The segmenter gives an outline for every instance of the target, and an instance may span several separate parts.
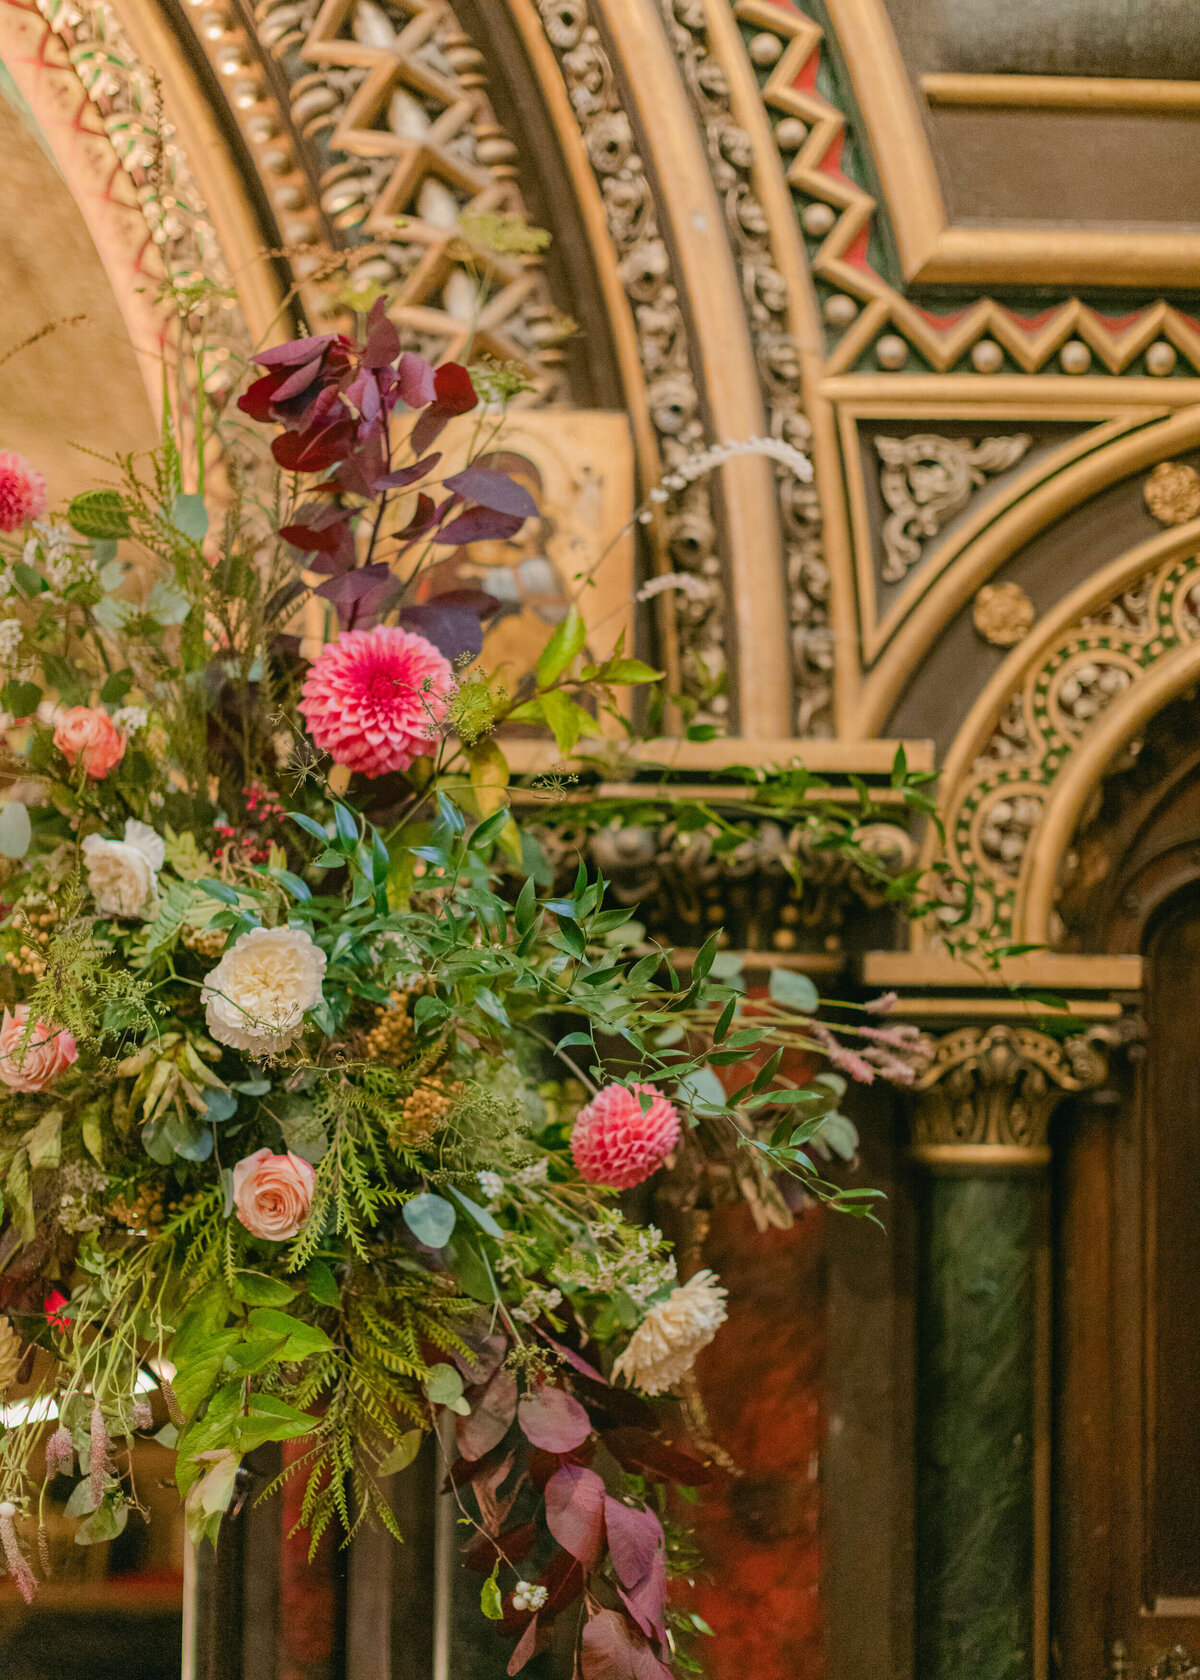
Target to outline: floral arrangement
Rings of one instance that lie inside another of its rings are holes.
[[[304,1476],[303,1520],[312,1534],[395,1520],[381,1484],[410,1465],[429,1434],[450,1456],[486,1614],[514,1637],[513,1674],[546,1642],[554,1617],[571,1613],[583,1677],[695,1669],[689,1620],[668,1610],[666,1574],[687,1552],[666,1493],[713,1477],[713,1452],[686,1437],[677,1398],[726,1314],[725,1290],[707,1270],[682,1278],[659,1230],[627,1219],[618,1194],[719,1160],[787,1214],[779,1179],[851,1213],[869,1213],[872,1193],[827,1182],[820,1158],[855,1152],[837,1074],[909,1076],[914,1035],[902,1026],[815,1023],[812,983],[786,972],[756,1001],[710,939],[683,974],[581,863],[567,891],[542,887],[509,798],[504,726],[548,728],[566,754],[607,715],[627,729],[617,690],[659,679],[622,649],[596,663],[573,608],[510,695],[474,661],[497,602],[479,590],[420,593],[431,548],[511,535],[535,509],[523,488],[486,464],[509,388],[504,371],[439,367],[403,350],[380,304],[354,337],[326,334],[265,351],[239,409],[269,433],[277,486],[262,504],[234,476],[215,497],[188,490],[171,427],[153,457],[116,463],[118,483],[76,498],[62,523],[46,521],[47,487],[20,456],[0,454],[0,755],[3,892],[0,1045],[0,1391],[24,1385],[0,1442],[0,1550],[26,1597],[47,1565],[40,1528],[52,1479],[68,1476],[80,1544],[112,1539],[138,1504],[129,1446],[148,1430],[173,1448],[190,1533],[213,1538],[235,1493],[243,1457],[265,1443],[290,1442],[288,1473]],[[478,422],[466,467],[440,477],[439,436],[464,414]],[[309,599],[337,615],[326,645],[306,660],[295,617]],[[790,1051],[827,1072],[788,1076]]]

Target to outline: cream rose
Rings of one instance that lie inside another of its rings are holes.
[[[209,1031],[217,1041],[259,1056],[275,1054],[287,1047],[301,1030],[304,1013],[321,1002],[326,957],[304,929],[283,927],[274,929],[256,928],[242,934],[208,976],[202,995]]]
[[[26,1040],[26,1031],[30,1013],[28,1005],[20,1004],[12,1013],[6,1008],[0,1021],[0,1081],[17,1091],[40,1092],[77,1059],[77,1048],[73,1035],[65,1030],[54,1032],[45,1022],[38,1020]]]
[[[727,1317],[725,1302],[727,1293],[709,1269],[696,1273],[686,1284],[673,1290],[666,1300],[651,1308],[613,1367],[613,1378],[619,1377],[651,1396],[673,1389],[691,1369],[699,1352],[713,1340],[717,1330]]]
[[[85,837],[82,848],[90,886],[97,908],[102,915],[131,917],[148,915],[152,911],[156,894],[157,876],[164,863],[165,849],[163,840],[146,824],[130,819],[125,825],[123,841],[109,840],[95,834]]]
[[[238,1219],[253,1236],[272,1241],[282,1241],[295,1237],[309,1215],[316,1174],[310,1163],[290,1152],[278,1156],[264,1147],[237,1163],[233,1169],[233,1193]]]

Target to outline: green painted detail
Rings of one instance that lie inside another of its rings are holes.
[[[1031,1680],[1033,1645],[1033,1418],[1035,1346],[1034,1248],[1041,1186],[1036,1176],[933,1177],[927,1182],[921,1276],[918,1404],[917,1673],[921,1680]]]

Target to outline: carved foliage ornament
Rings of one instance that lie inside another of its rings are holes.
[[[1164,525],[1176,525],[1184,523],[1200,514],[1200,474],[1191,466],[1182,462],[1165,461],[1159,463],[1150,474],[1144,488],[1144,497],[1148,508],[1154,518]]]
[[[1036,615],[1033,603],[1024,589],[1018,583],[1007,581],[993,585],[986,585],[979,590],[973,603],[973,619],[976,630],[990,644],[1000,647],[1010,647],[1022,640],[1032,626]]]
[[[1050,1118],[1063,1095],[1097,1086],[1106,1076],[1106,1060],[1094,1043],[1082,1035],[1060,1040],[1025,1026],[964,1027],[939,1039],[925,1038],[921,1041],[928,1061],[915,1080],[916,1106],[912,1139],[914,1154],[929,1161],[946,1160],[956,1149],[984,1150],[1007,1162],[1024,1158],[1032,1165],[1048,1159],[1047,1137]]]
[[[883,557],[880,573],[887,582],[899,582],[922,559],[925,542],[937,536],[948,523],[966,508],[973,491],[984,484],[987,478],[1011,468],[1027,453],[1032,440],[1026,433],[984,438],[979,443],[931,435],[904,437],[877,436],[873,441],[881,463],[880,491],[890,511],[882,531]]]
[[[809,448],[811,428],[803,407],[799,349],[790,330],[788,289],[776,250],[778,238],[791,236],[791,229],[776,228],[755,187],[755,153],[751,137],[735,118],[728,74],[708,30],[706,9],[698,0],[659,0],[667,33],[704,140],[713,182],[724,207],[726,229],[739,274],[771,435],[803,451]],[[799,735],[827,736],[833,732],[832,694],[833,641],[829,613],[830,578],[823,547],[820,506],[815,489],[782,466],[776,474],[786,562],[796,706],[795,729]]]

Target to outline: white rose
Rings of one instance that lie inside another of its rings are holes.
[[[304,929],[283,927],[274,929],[256,928],[242,934],[208,976],[202,995],[209,1031],[217,1041],[261,1057],[283,1051],[301,1031],[304,1013],[321,1002],[326,957]]]
[[[727,1316],[726,1303],[727,1292],[709,1269],[698,1271],[686,1284],[673,1290],[665,1300],[651,1308],[613,1367],[613,1379],[620,1377],[646,1394],[655,1395],[675,1388],[692,1367],[699,1352],[710,1343]]]
[[[93,834],[84,839],[82,847],[91,890],[100,914],[130,917],[147,915],[152,910],[156,894],[158,872],[163,866],[165,852],[164,841],[146,824],[131,819],[125,824],[124,839],[118,842]]]

